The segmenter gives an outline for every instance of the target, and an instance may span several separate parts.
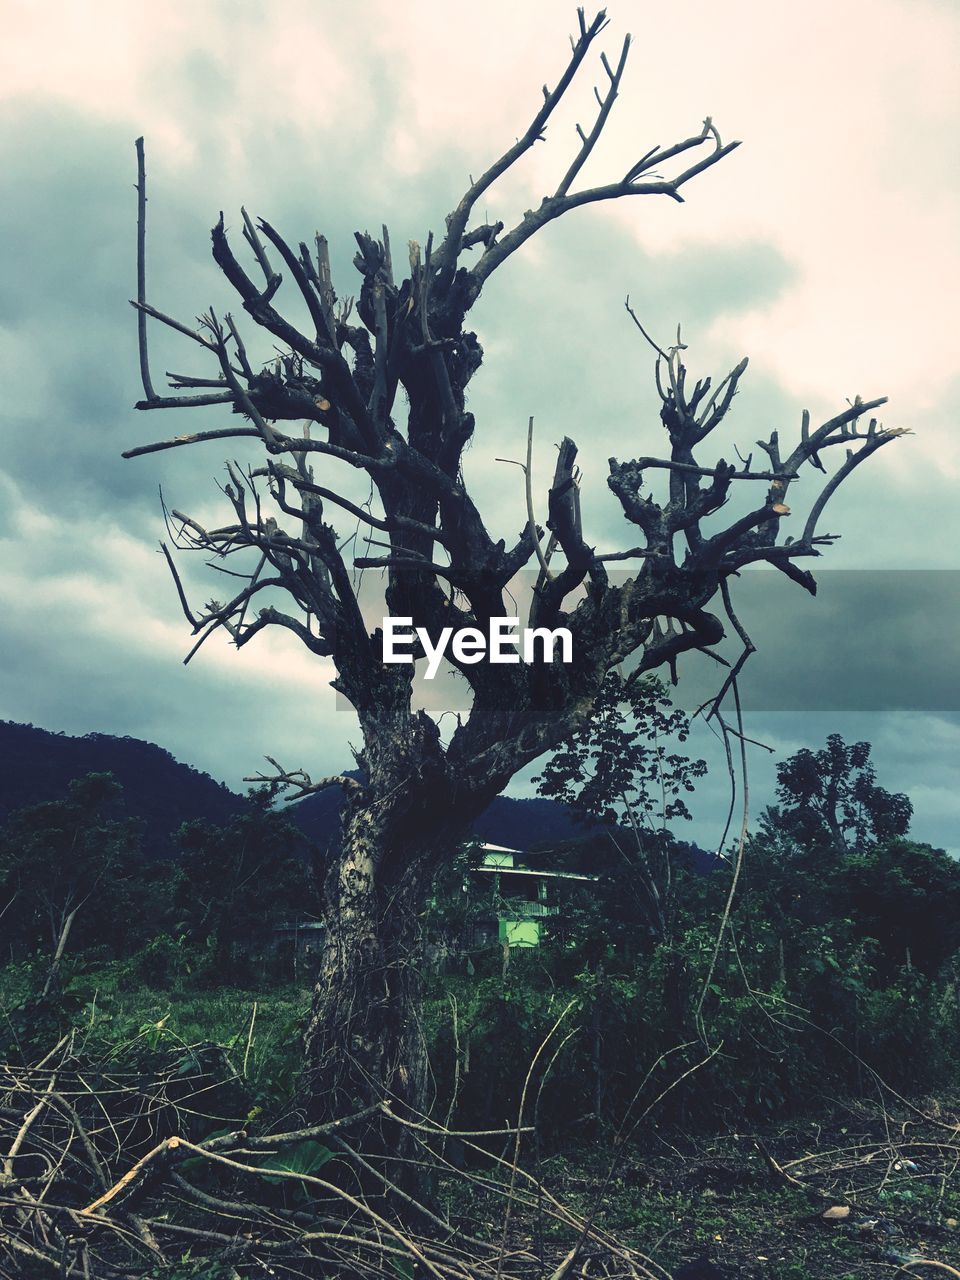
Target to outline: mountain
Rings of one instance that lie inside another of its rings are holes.
[[[555,801],[542,798],[517,798],[499,795],[474,824],[474,833],[481,840],[523,850],[581,839],[592,829],[576,821],[567,807]]]
[[[499,795],[474,824],[473,833],[481,840],[521,850],[582,838],[587,830],[576,822],[568,809],[555,801],[539,798],[524,799]],[[339,788],[333,787],[310,796],[290,807],[289,814],[310,839],[321,845],[325,844],[337,833],[339,813],[344,800]]]
[[[221,826],[243,809],[244,799],[206,774],[180,762],[159,746],[139,739],[94,733],[75,738],[26,724],[0,721],[0,822],[15,809],[63,797],[71,780],[92,772],[112,774],[123,788],[124,811],[144,822],[144,848],[149,857],[171,856],[175,850],[174,833],[183,822],[200,819]],[[568,808],[550,799],[498,796],[474,824],[473,833],[481,840],[524,851],[582,839],[590,830],[576,822]],[[324,848],[336,837],[343,798],[339,788],[331,787],[283,809],[310,841]]]
[[[242,808],[242,798],[207,775],[175,760],[171,754],[152,743],[133,738],[93,733],[74,738],[26,724],[0,721],[0,822],[14,809],[63,797],[70,781],[90,773],[111,773],[122,787],[125,812],[144,821],[144,848],[149,856],[168,856],[174,852],[173,834],[184,821],[203,819],[219,825],[227,822]]]
[[[183,822],[200,819],[219,825],[227,822],[244,806],[242,797],[198,770],[180,762],[159,746],[139,739],[95,733],[74,737],[25,724],[0,721],[0,821],[17,808],[63,797],[69,781],[89,773],[111,773],[122,786],[125,812],[144,821],[144,847],[149,856],[170,856],[174,851],[174,833]],[[585,834],[562,805],[541,798],[519,799],[502,796],[495,799],[473,828],[479,839],[521,849],[573,839]],[[336,836],[343,798],[339,788],[332,787],[284,809],[310,840],[323,847]]]

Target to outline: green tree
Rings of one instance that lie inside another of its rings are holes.
[[[301,914],[318,900],[312,888],[303,834],[285,816],[272,809],[269,789],[250,792],[247,809],[223,828],[202,820],[184,824],[177,835],[182,855],[178,866],[173,907],[174,929],[205,954],[210,970],[221,978],[268,936],[273,926],[284,917]]]
[[[886,972],[901,965],[917,968],[933,978],[960,948],[960,864],[943,850],[901,838],[878,841],[864,850],[851,852],[841,862],[833,889],[836,908],[855,921],[858,933],[876,940]]]
[[[670,936],[674,915],[677,843],[667,825],[671,820],[691,818],[684,797],[694,791],[695,781],[707,771],[703,759],[693,760],[676,749],[688,740],[690,725],[685,713],[672,705],[661,681],[654,678],[623,677],[615,670],[607,675],[596,701],[593,716],[550,757],[536,781],[540,795],[566,803],[581,819],[600,825],[621,859],[630,887],[639,890],[647,926],[655,939],[662,941]]]
[[[45,950],[53,956],[44,994],[52,987],[71,934],[75,945],[105,944],[115,950],[136,926],[137,912],[132,909],[136,884],[142,868],[138,822],[119,815],[120,787],[109,774],[91,774],[70,783],[66,798],[26,807],[11,815],[0,833],[0,907],[12,948],[26,954]]]
[[[874,767],[870,762],[871,744],[862,741],[848,745],[838,733],[829,735],[825,747],[817,751],[803,748],[779,766],[777,795],[782,808],[769,814],[768,821],[795,834],[801,841],[824,839],[845,847],[856,847],[871,837],[880,840],[905,835],[914,809],[906,794],[889,792],[877,785]]]

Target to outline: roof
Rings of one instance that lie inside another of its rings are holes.
[[[554,878],[590,882],[596,882],[601,877],[592,875],[562,871],[551,871],[525,867],[511,867],[479,865],[470,869],[474,872],[499,875],[532,876],[538,878]]]

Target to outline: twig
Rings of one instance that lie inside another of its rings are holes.
[[[568,1013],[575,1007],[578,1002],[576,997],[568,1003],[546,1035],[537,1049],[529,1065],[523,1084],[519,1106],[513,1158],[502,1233],[500,1254],[498,1258],[496,1276],[500,1280],[510,1224],[520,1153],[521,1135],[523,1131],[523,1118],[529,1084],[538,1061]]]
[[[144,394],[149,402],[157,398],[152,382],[149,366],[147,340],[146,284],[145,248],[146,226],[146,200],[144,139],[141,135],[135,142],[138,168],[137,267],[138,331],[138,341],[141,378]]]
[[[247,1077],[247,1070],[249,1057],[252,1045],[254,1026],[257,1014],[258,1002],[254,1000],[248,1031],[241,1073],[244,1079]]]

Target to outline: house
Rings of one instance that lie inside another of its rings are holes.
[[[472,922],[468,944],[479,948],[496,943],[513,947],[537,947],[542,940],[545,920],[560,914],[561,908],[555,897],[559,882],[596,882],[597,876],[531,866],[527,855],[521,851],[489,843],[479,845],[481,860],[470,868],[463,887],[466,893],[480,892],[489,896],[490,911],[479,913]]]
[[[478,845],[479,860],[465,872],[462,887],[467,913],[455,924],[450,923],[427,941],[427,955],[434,964],[454,954],[496,946],[530,948],[539,946],[544,936],[545,921],[562,913],[556,894],[560,883],[593,883],[600,877],[530,865],[530,856],[522,851],[490,843]],[[273,951],[285,971],[290,965],[295,979],[300,971],[311,975],[323,942],[323,923],[315,920],[297,920],[278,924],[273,930]]]
[[[295,980],[302,965],[306,973],[311,976],[323,942],[323,922],[315,920],[296,920],[291,922],[282,922],[273,927],[273,949],[285,971],[289,963]]]

